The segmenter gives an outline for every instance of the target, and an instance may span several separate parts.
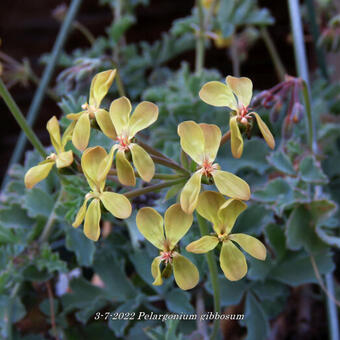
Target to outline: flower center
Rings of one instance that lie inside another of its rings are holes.
[[[201,168],[202,174],[208,177],[210,177],[212,176],[212,172],[218,168],[218,165],[208,161],[209,160],[204,160],[201,166]]]
[[[56,161],[57,155],[55,153],[51,153],[47,158],[49,160],[51,160]]]
[[[242,105],[238,108],[238,112],[237,117],[238,121],[244,125],[247,125],[248,123],[248,119],[252,118],[251,117],[249,114],[249,108],[241,104]]]
[[[125,151],[129,150],[129,146],[130,142],[129,137],[128,138],[127,134],[123,134],[119,136],[117,136],[117,140],[119,144],[119,147],[120,149]]]
[[[88,103],[84,103],[81,107],[82,107],[82,109],[87,111],[88,114],[89,112],[90,118],[95,118],[95,113],[97,109],[94,105],[89,105]]]
[[[162,251],[161,253],[160,251],[161,260],[164,261],[165,264],[171,263],[173,258],[173,254],[172,253],[174,252],[170,251]]]

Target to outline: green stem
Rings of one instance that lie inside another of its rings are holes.
[[[220,146],[224,145],[226,142],[230,140],[231,136],[231,131],[229,130],[225,133],[224,133],[222,137],[220,142]]]
[[[205,31],[204,14],[203,9],[202,0],[196,0],[196,6],[198,11],[199,21],[199,29],[197,33],[196,44],[196,55],[195,66],[197,76],[201,75],[203,68],[204,64],[205,50]]]
[[[309,94],[308,87],[305,81],[303,81],[303,91],[302,91],[304,99],[305,105],[305,109],[307,117],[307,122],[308,122],[307,126],[308,134],[308,140],[309,146],[312,151],[316,151],[316,144],[314,127],[312,114],[311,107],[310,98]]]
[[[44,158],[47,156],[43,146],[28,123],[27,123],[25,118],[6,87],[1,78],[0,79],[0,92],[1,96],[4,100],[8,108],[19,125],[24,133],[35,148]]]
[[[295,57],[299,76],[303,79],[303,92],[307,115],[308,127],[307,125],[310,146],[313,152],[317,152],[317,139],[315,127],[311,110],[310,99],[310,86],[308,73],[307,60],[304,43],[299,2],[298,0],[288,0],[291,24],[294,38],[294,43]],[[334,291],[333,278],[330,274],[326,274],[326,286],[329,293],[327,296],[327,310],[329,326],[330,340],[339,340],[338,315],[334,300],[330,296],[334,296]],[[321,186],[319,192],[323,191]]]
[[[271,37],[266,27],[262,27],[261,30],[261,35],[264,42],[268,51],[276,71],[278,77],[280,81],[284,81],[285,77],[287,73],[279,55],[279,54]]]
[[[48,239],[52,231],[57,218],[55,211],[60,202],[62,198],[64,193],[64,189],[62,188],[61,188],[57,199],[47,221],[43,230],[39,238],[38,242],[41,244],[48,241]]]
[[[151,146],[139,140],[137,140],[136,143],[140,145],[146,151],[151,154],[168,160],[171,161],[173,161],[168,157]]]
[[[298,0],[288,0],[288,4],[291,24],[291,28],[293,36],[294,47],[295,55],[295,59],[297,70],[298,76],[305,82],[303,91],[304,99],[306,110],[310,109],[310,87],[308,67],[302,26],[300,9]],[[306,127],[309,138],[308,142],[312,151],[317,152],[317,148],[314,121],[311,112],[307,116],[307,122]]]
[[[150,155],[154,162],[175,170],[187,175],[190,175],[190,172],[185,169],[178,164],[172,161],[154,155]]]
[[[319,28],[316,17],[314,1],[312,0],[306,0],[306,4],[308,16],[310,27],[311,33],[313,37],[314,45],[316,53],[317,60],[321,71],[322,76],[327,80],[329,79],[324,51],[321,46],[318,45],[319,36],[320,36]]]
[[[118,92],[121,97],[126,95],[125,89],[120,75],[118,64],[116,61],[112,60],[111,61],[116,70],[116,80],[117,88]]]
[[[52,51],[49,60],[45,69],[38,88],[35,93],[34,97],[29,109],[27,116],[27,124],[32,127],[38,115],[41,104],[44,97],[44,94],[49,84],[56,66],[60,53],[63,47],[76,14],[82,1],[83,0],[73,0],[70,6],[64,21],[63,22]],[[13,154],[9,163],[9,167],[13,164],[19,161],[24,150],[26,142],[25,134],[21,132]]]
[[[184,179],[178,179],[174,180],[163,182],[153,185],[148,186],[143,188],[134,190],[124,193],[124,195],[128,198],[133,198],[147,193],[152,192],[168,187],[184,182]]]
[[[32,82],[37,86],[39,86],[40,82],[40,80],[36,74],[35,74],[31,68],[30,67],[29,73],[29,77]],[[47,88],[46,90],[46,94],[53,100],[56,102],[58,102],[60,98],[59,98],[51,88]]]
[[[184,175],[180,174],[165,174],[155,173],[153,177],[153,179],[161,179],[165,180],[174,179],[184,178]],[[116,169],[112,169],[109,171],[109,175],[117,176],[118,174],[117,170]],[[135,171],[134,173],[136,177],[140,177],[139,173]]]
[[[220,290],[218,278],[218,270],[216,262],[214,256],[214,251],[210,251],[205,255],[209,270],[211,283],[213,291],[214,297],[214,312],[220,313],[221,306],[220,305]],[[202,236],[208,235],[208,227],[205,219],[197,213],[196,214],[198,223],[201,235]],[[219,328],[219,319],[214,320],[213,330],[209,340],[214,340],[218,334]]]
[[[236,35],[234,34],[232,38],[232,43],[230,47],[230,53],[232,64],[233,76],[238,77],[240,77],[240,62],[239,55],[237,49],[237,44]]]

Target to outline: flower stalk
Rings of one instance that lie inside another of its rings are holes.
[[[196,44],[196,57],[195,61],[196,69],[196,73],[199,77],[200,76],[202,72],[204,64],[205,52],[205,36],[204,38],[205,30],[204,14],[203,9],[202,0],[196,0],[196,6],[198,11],[199,21],[199,28],[197,33]]]
[[[152,192],[168,187],[173,186],[175,185],[183,182],[183,184],[185,180],[181,179],[175,179],[177,180],[172,180],[163,182],[145,187],[143,188],[130,191],[124,193],[124,196],[130,199],[144,194]]]
[[[210,279],[213,291],[214,301],[214,312],[220,313],[221,306],[220,305],[220,289],[218,279],[218,271],[216,261],[214,258],[214,251],[210,251],[205,254],[209,270]],[[205,219],[197,213],[196,214],[198,223],[200,231],[202,237],[208,234],[208,227]],[[210,337],[210,340],[214,340],[218,334],[219,326],[219,320],[215,318],[213,326],[213,330]]]
[[[7,89],[1,78],[0,79],[0,93],[8,108],[17,122],[20,126],[23,132],[34,147],[40,153],[42,157],[46,158],[46,153],[43,146],[28,123],[11,95]]]

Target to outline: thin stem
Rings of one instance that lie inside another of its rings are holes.
[[[173,180],[159,183],[154,185],[152,185],[139,189],[134,190],[124,193],[124,195],[128,198],[133,198],[147,193],[152,192],[168,187],[184,182],[184,179],[176,179],[178,180]]]
[[[153,160],[155,163],[163,165],[167,167],[183,173],[187,175],[191,174],[188,171],[176,163],[160,157],[154,155],[150,155]]]
[[[203,68],[204,64],[205,52],[205,31],[204,14],[203,9],[202,0],[196,0],[196,6],[198,11],[199,21],[199,29],[197,33],[196,44],[196,55],[195,66],[197,76],[201,75]]]
[[[31,68],[30,67],[29,73],[29,77],[32,82],[36,85],[39,86],[40,82],[40,80],[36,74],[35,74]],[[46,90],[46,94],[53,100],[56,102],[60,101],[59,100],[59,98],[51,88],[47,88]]]
[[[285,77],[287,73],[274,43],[266,27],[262,27],[261,30],[261,35],[264,42],[268,51],[276,71],[278,77],[280,81],[284,81]]]
[[[47,155],[45,151],[43,146],[28,123],[27,123],[25,118],[11,95],[8,91],[6,87],[1,78],[0,79],[0,93],[8,108],[17,122],[21,128],[23,132],[27,137],[31,143],[40,154],[45,158]]]
[[[174,179],[184,178],[184,175],[182,174],[165,174],[155,173],[153,177],[153,179],[161,179],[165,180]],[[116,169],[112,169],[109,171],[109,175],[117,176],[118,174],[117,170]],[[140,177],[139,173],[135,171],[134,173],[136,177]]]
[[[139,140],[137,140],[136,143],[140,145],[146,151],[151,154],[168,160],[171,161],[172,161],[172,159],[168,157],[151,146]]]
[[[237,47],[237,39],[235,33],[232,38],[232,43],[230,47],[230,54],[232,62],[232,64],[233,76],[238,77],[240,77],[240,61],[238,52]]]
[[[315,5],[313,0],[306,0],[306,4],[308,16],[310,27],[311,33],[313,37],[314,45],[316,51],[316,55],[317,59],[321,72],[322,75],[327,81],[329,78],[327,70],[326,60],[324,51],[321,46],[318,45],[318,42],[320,34],[319,27],[317,23],[316,15],[315,10]]]
[[[311,108],[310,98],[308,89],[307,85],[305,81],[303,81],[303,85],[302,90],[303,95],[305,104],[305,109],[307,117],[307,122],[308,122],[307,126],[308,134],[308,140],[309,146],[312,151],[316,152],[317,147],[316,143],[315,132]]]
[[[38,241],[41,244],[48,241],[48,239],[52,231],[57,218],[55,211],[61,200],[64,193],[64,189],[62,188],[61,188],[57,199],[47,221],[43,230]]]
[[[60,53],[63,47],[71,27],[73,23],[74,18],[78,10],[82,0],[73,0],[66,15],[65,19],[62,24],[48,62],[45,69],[38,88],[35,93],[34,97],[29,109],[27,116],[27,124],[32,127],[38,115],[41,104],[44,97],[44,94],[49,84],[56,66]],[[21,132],[13,154],[9,163],[9,167],[13,164],[19,161],[24,150],[26,142],[25,134]]]
[[[213,251],[209,251],[209,252],[205,254],[209,270],[210,276],[214,297],[214,310],[216,313],[220,313],[221,306],[220,305],[220,290],[218,278],[218,271]],[[208,227],[205,219],[197,213],[196,214],[201,236],[208,235]],[[209,340],[214,340],[216,337],[219,330],[219,319],[214,320],[213,330]]]
[[[85,37],[89,42],[92,46],[95,42],[95,38],[88,28],[84,26],[84,25],[77,21],[76,20],[73,24],[73,27],[79,30]]]
[[[125,89],[121,78],[119,70],[118,63],[112,60],[111,61],[116,70],[116,80],[117,88],[118,92],[121,97],[126,95]]]
[[[231,131],[229,130],[225,133],[224,133],[221,139],[220,146],[224,145],[226,142],[230,140],[231,136]]]
[[[46,287],[47,289],[49,302],[50,308],[50,312],[51,324],[54,335],[56,340],[59,340],[59,338],[56,325],[54,307],[54,299],[52,290],[51,285],[49,281],[46,282]]]

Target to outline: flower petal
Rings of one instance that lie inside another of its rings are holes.
[[[178,135],[180,136],[180,140],[181,146],[184,152],[188,154],[197,164],[202,164],[204,157],[204,143],[205,143],[203,130],[196,122],[192,121],[186,121],[178,124]]]
[[[164,250],[165,239],[164,234],[163,223],[163,219],[161,215],[154,209],[149,207],[144,207],[139,210],[136,217],[136,223],[139,230],[144,237],[151,243],[160,250]]]
[[[217,81],[212,81],[205,84],[201,89],[199,93],[200,98],[207,104],[219,107],[224,106],[228,107],[234,110],[238,107],[236,101],[231,89],[225,84],[221,82]]]
[[[200,194],[198,199],[197,208],[197,212],[203,217],[212,223],[213,223],[215,231],[220,234],[220,228],[223,223],[223,221],[219,218],[218,214],[219,208],[227,201],[220,193],[212,191],[205,191]]]
[[[59,153],[56,158],[56,164],[57,168],[62,168],[67,167],[71,165],[73,161],[73,153],[70,149],[70,151]]]
[[[98,108],[100,105],[103,98],[104,98],[112,84],[113,81],[116,74],[116,69],[111,69],[113,70],[109,70],[98,73],[92,80],[91,82],[90,93],[89,104],[94,106]]]
[[[180,197],[180,203],[182,208],[187,214],[191,214],[195,209],[197,204],[198,199],[201,188],[201,184],[202,172],[200,171],[196,171],[191,177],[185,185],[182,190]]]
[[[177,284],[181,289],[186,290],[194,288],[198,284],[199,278],[199,273],[196,267],[190,260],[176,252],[175,251],[173,258],[173,267],[174,277]]]
[[[87,205],[87,201],[88,203],[89,198],[85,199],[77,214],[75,220],[72,225],[72,226],[76,228],[83,222],[85,216]]]
[[[84,230],[84,234],[90,239],[94,241],[98,241],[100,234],[100,222],[101,216],[100,203],[99,199],[93,199],[89,205],[85,215]]]
[[[118,148],[117,144],[113,145],[110,151],[102,160],[99,165],[99,170],[97,179],[101,191],[103,190],[105,186],[106,178],[112,166],[113,159],[115,150]],[[104,149],[105,153],[107,152]]]
[[[230,241],[228,240],[223,242],[221,251],[220,256],[220,265],[227,279],[231,281],[236,281],[242,279],[246,275],[247,271],[247,265],[246,260],[244,254]]]
[[[99,178],[100,180],[101,172],[102,170],[100,166],[107,155],[105,149],[99,146],[95,146],[97,147],[92,147],[85,150],[82,156],[81,161],[81,166],[83,171],[92,190],[100,191],[101,184]]]
[[[154,104],[148,101],[144,101],[139,104],[138,104],[133,113],[131,116],[129,123],[129,137],[133,137],[138,132],[146,128],[152,124],[157,120],[159,111],[157,105]]]
[[[112,192],[104,192],[100,194],[100,199],[106,209],[114,216],[121,219],[125,219],[129,217],[131,215],[132,209],[130,201],[124,196],[124,195]]]
[[[45,179],[48,175],[52,168],[55,163],[55,162],[51,160],[49,161],[44,161],[33,167],[29,169],[25,175],[24,181],[25,183],[26,188],[30,189],[34,187],[37,183]]]
[[[215,184],[218,190],[224,195],[234,198],[245,200],[249,200],[250,196],[250,189],[248,184],[244,180],[237,176],[229,172],[219,170],[215,170],[212,174]]]
[[[179,241],[187,232],[191,226],[193,221],[193,217],[192,214],[186,214],[181,208],[180,204],[174,204],[169,207],[165,213],[164,220],[165,232],[165,236],[171,251]]]
[[[266,142],[271,149],[274,149],[275,147],[275,141],[273,136],[268,127],[262,119],[256,112],[252,112],[254,115],[257,121],[258,126]]]
[[[103,109],[98,109],[95,114],[96,120],[102,132],[108,137],[114,140],[117,138],[116,132],[110,116],[109,112]]]
[[[67,118],[73,121],[77,121],[82,115],[82,114],[88,112],[85,110],[83,111],[81,111],[77,113],[71,113],[66,115],[66,119]]]
[[[56,117],[54,115],[47,123],[46,127],[49,133],[51,142],[57,153],[59,153],[63,151],[63,148],[61,143],[60,130],[59,123]]]
[[[247,205],[243,202],[237,199],[230,199],[226,201],[220,207],[218,213],[219,218],[223,222],[221,226],[221,232],[226,234],[230,233],[234,225],[236,220],[241,213],[247,208]]]
[[[151,265],[151,272],[154,279],[153,285],[158,286],[163,284],[160,267],[161,261],[162,261],[160,256],[156,257],[155,257]]]
[[[153,161],[149,154],[141,147],[135,143],[131,143],[130,145],[130,149],[132,156],[133,163],[138,173],[144,181],[149,182],[150,182],[154,175],[155,171],[155,166]]]
[[[215,236],[206,235],[197,240],[192,242],[186,246],[186,250],[189,252],[195,253],[197,254],[206,253],[212,250],[216,247],[219,242],[219,239]]]
[[[75,147],[80,151],[84,151],[88,145],[89,140],[90,136],[90,123],[89,114],[85,113],[81,115],[81,116],[77,121],[73,131],[72,138],[72,142]]]
[[[266,249],[262,242],[257,239],[254,237],[241,233],[235,233],[237,234],[233,234],[229,235],[229,239],[236,242],[248,253],[256,259],[264,261],[266,258]]]
[[[205,141],[205,150],[204,148],[205,155],[210,162],[212,162],[215,160],[217,153],[219,149],[221,138],[222,137],[220,128],[217,126],[213,124],[208,124],[202,123],[198,125],[201,127],[201,128],[203,132]]]
[[[239,106],[243,104],[246,108],[249,105],[252,97],[252,90],[253,86],[252,82],[249,78],[245,77],[238,78],[238,77],[227,76],[226,81],[229,86],[237,97]]]
[[[136,181],[134,171],[131,165],[125,156],[125,152],[123,150],[119,150],[116,155],[116,164],[118,179],[121,184],[128,186],[134,186],[136,185]]]
[[[231,117],[229,122],[231,134],[231,150],[234,158],[239,158],[242,156],[243,150],[243,140],[237,121],[237,117],[236,116],[232,117]]]
[[[72,135],[74,130],[74,128],[77,122],[78,121],[74,120],[68,126],[64,132],[61,141],[63,149],[64,148],[68,141],[72,139]]]
[[[116,131],[117,135],[121,135],[122,131],[128,129],[129,120],[129,116],[132,109],[130,101],[127,97],[124,96],[120,98],[113,101],[110,106],[110,116]]]

